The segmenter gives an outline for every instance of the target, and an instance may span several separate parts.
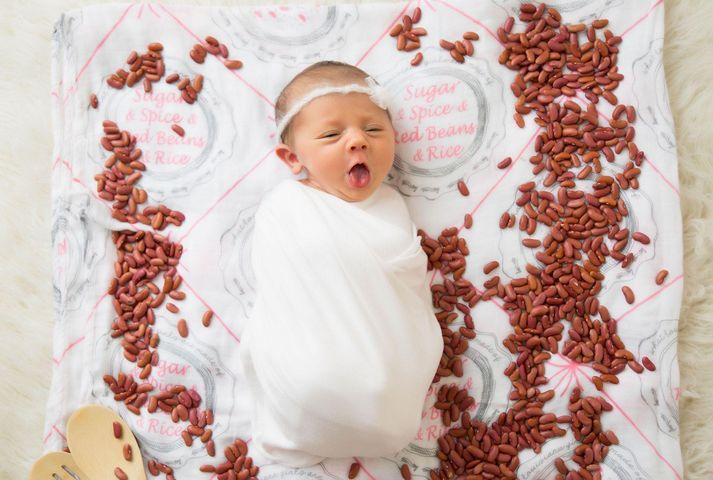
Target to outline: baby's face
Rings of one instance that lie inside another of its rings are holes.
[[[365,200],[376,190],[392,167],[395,149],[395,132],[386,111],[381,109],[364,93],[353,92],[346,94],[331,94],[319,97],[308,104],[295,116],[291,124],[292,136],[292,147],[282,144],[275,151],[296,174],[306,167],[309,176],[304,183],[351,202]],[[349,171],[357,163],[363,163],[368,171],[360,167]]]

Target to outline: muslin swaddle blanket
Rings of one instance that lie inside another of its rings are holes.
[[[425,397],[441,357],[443,342],[433,311],[426,271],[427,261],[404,201],[393,188],[383,183],[372,196],[361,202],[349,202],[294,180],[285,180],[266,196],[256,213],[252,260],[258,286],[255,307],[244,332],[240,355],[253,399],[253,446],[257,459],[293,466],[308,466],[329,457],[394,455],[418,433]]]
[[[521,7],[520,0],[407,0],[315,6],[313,2],[277,6],[270,4],[203,7],[144,2],[93,5],[67,11],[56,21],[52,41],[53,153],[51,157],[54,314],[52,377],[42,441],[44,453],[66,447],[66,421],[74,410],[87,403],[99,403],[116,410],[129,423],[145,456],[169,464],[177,479],[210,478],[197,472],[202,464],[223,462],[223,449],[239,437],[256,453],[251,403],[239,356],[257,293],[251,258],[255,211],[265,195],[291,174],[275,155],[274,99],[291,78],[315,61],[333,59],[361,67],[394,95],[394,124],[399,135],[394,167],[385,180],[404,198],[414,223],[433,238],[446,226],[460,226],[466,213],[473,215],[473,228],[460,231],[471,252],[464,278],[479,286],[489,279],[481,267],[492,259],[499,261],[502,282],[522,276],[527,263],[537,263],[534,250],[522,246],[523,231],[498,227],[502,213],[523,216],[517,186],[534,180],[542,190],[543,175],[534,176],[529,162],[541,131],[530,114],[523,129],[513,119],[515,99],[510,87],[516,74],[497,61],[503,49],[496,30]],[[602,467],[603,480],[680,480],[682,476],[678,397],[687,393],[678,376],[677,334],[684,275],[676,140],[662,61],[665,8],[663,0],[559,0],[547,3],[560,11],[565,24],[589,23],[596,18],[608,18],[610,31],[623,37],[617,64],[626,78],[615,91],[620,103],[636,107],[636,144],[646,155],[640,188],[622,192],[630,213],[625,228],[647,233],[650,244],[630,244],[637,261],[625,269],[611,263],[598,298],[617,320],[618,332],[635,357],[649,356],[657,370],[639,375],[626,371],[618,385],[608,385],[605,397],[615,408],[601,418],[604,429],[614,429],[621,443],[611,447]],[[167,229],[185,248],[178,267],[187,294],[180,316],[162,310],[155,324],[161,338],[159,363],[149,379],[158,393],[175,384],[193,385],[216,416],[212,435],[218,455],[209,457],[201,440],[187,447],[180,435],[183,428],[162,411],[135,416],[106,386],[101,375],[122,371],[139,375],[109,331],[115,318],[111,295],[106,294],[116,259],[109,231],[127,227],[112,219],[106,202],[97,197],[94,178],[108,158],[99,141],[105,118],[136,134],[148,163],[140,184],[154,204],[161,203],[186,214],[183,226]],[[514,404],[508,397],[513,383],[502,373],[515,358],[501,343],[513,331],[497,298],[477,303],[472,314],[477,334],[463,354],[463,376],[443,378],[428,393],[419,431],[396,456],[359,457],[359,478],[385,480],[402,479],[399,469],[407,465],[414,478],[425,479],[440,465],[438,441],[448,430],[436,405],[439,388],[452,382],[476,400],[470,416],[489,425]],[[337,345],[355,350],[362,369],[347,373],[351,382],[362,385],[375,377],[362,374],[386,340],[352,330],[337,300],[338,328],[326,322],[309,335],[272,337],[275,352],[283,361],[279,386],[286,392],[294,381],[286,369],[314,352],[314,345],[347,331],[353,337]],[[115,90],[105,82],[133,50],[143,52],[147,44],[159,41],[165,46],[166,73],[206,77],[196,103],[183,103],[174,83],[156,82],[148,94],[140,86]],[[591,368],[557,357],[547,363],[546,374],[555,393],[550,411],[563,416],[574,384],[596,394]],[[553,479],[556,457],[570,458],[579,444],[570,434],[547,441],[540,453],[520,452],[519,480]],[[261,464],[262,480],[343,480],[354,459],[330,459],[303,469]],[[412,67],[413,52],[398,51],[390,29],[418,5],[423,11],[423,63]],[[197,65],[188,54],[194,44],[208,34],[216,36],[245,67],[231,71],[214,55]],[[475,54],[459,64],[438,43],[472,30],[480,35]],[[402,390],[428,354],[413,349],[414,364],[400,370],[398,387]],[[302,293],[312,299],[337,291],[336,278],[329,278]],[[284,394],[277,403],[305,432],[323,428],[296,417]],[[369,304],[381,315],[377,325],[385,329],[396,313],[378,299]],[[390,345],[394,358],[401,358],[414,331],[399,330],[400,337]],[[603,162],[603,172],[620,173],[627,160],[625,150],[614,163]],[[273,271],[270,289],[283,288],[274,296],[294,294]],[[196,324],[185,339],[175,331],[180,317]],[[208,308],[216,314],[211,328],[202,328],[199,319]],[[630,306],[621,293],[623,284],[633,288],[637,300]],[[605,125],[614,107],[602,100],[600,124]],[[180,116],[186,137],[174,136],[170,126]],[[309,268],[336,261],[326,251]],[[653,279],[662,268],[671,272],[660,286]],[[467,182],[469,197],[458,193],[457,180]],[[97,110],[87,105],[91,92],[99,97]],[[307,210],[294,208],[300,217],[289,220],[306,222]],[[505,157],[512,157],[511,169],[496,167]],[[360,297],[356,291],[339,302],[355,303]],[[418,328],[425,320],[413,317],[409,328]],[[344,393],[348,406],[364,407]],[[326,379],[318,387],[331,389],[335,381]],[[444,280],[429,272],[435,286]],[[362,268],[367,259],[353,255]],[[450,327],[464,326],[459,318]]]

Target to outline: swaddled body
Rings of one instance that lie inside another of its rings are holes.
[[[264,198],[256,214],[252,259],[258,287],[254,307],[243,334],[240,354],[253,401],[253,438],[251,448],[257,460],[297,467],[316,464],[326,457],[391,456],[406,446],[418,432],[425,398],[444,349],[440,329],[433,313],[427,275],[427,260],[403,199],[392,187],[382,183],[368,199],[358,202],[349,202],[294,180],[285,180]]]

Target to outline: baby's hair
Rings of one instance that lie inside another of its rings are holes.
[[[295,76],[280,92],[275,103],[275,119],[276,125],[288,111],[292,104],[310,90],[316,84],[336,85],[350,83],[357,83],[366,85],[365,79],[369,74],[354,66],[343,62],[327,60],[315,63],[307,67]],[[291,127],[289,123],[281,134],[280,141],[286,144],[291,138]],[[387,111],[390,120],[391,114]]]

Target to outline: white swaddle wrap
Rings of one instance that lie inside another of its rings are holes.
[[[316,464],[326,457],[393,456],[410,442],[418,432],[425,398],[444,349],[440,328],[433,312],[426,270],[428,262],[403,198],[391,187],[383,183],[366,201],[352,203],[292,180],[285,180],[264,198],[255,216],[252,259],[257,283],[257,294],[253,311],[243,333],[240,356],[253,399],[251,452],[266,462],[298,467]]]

